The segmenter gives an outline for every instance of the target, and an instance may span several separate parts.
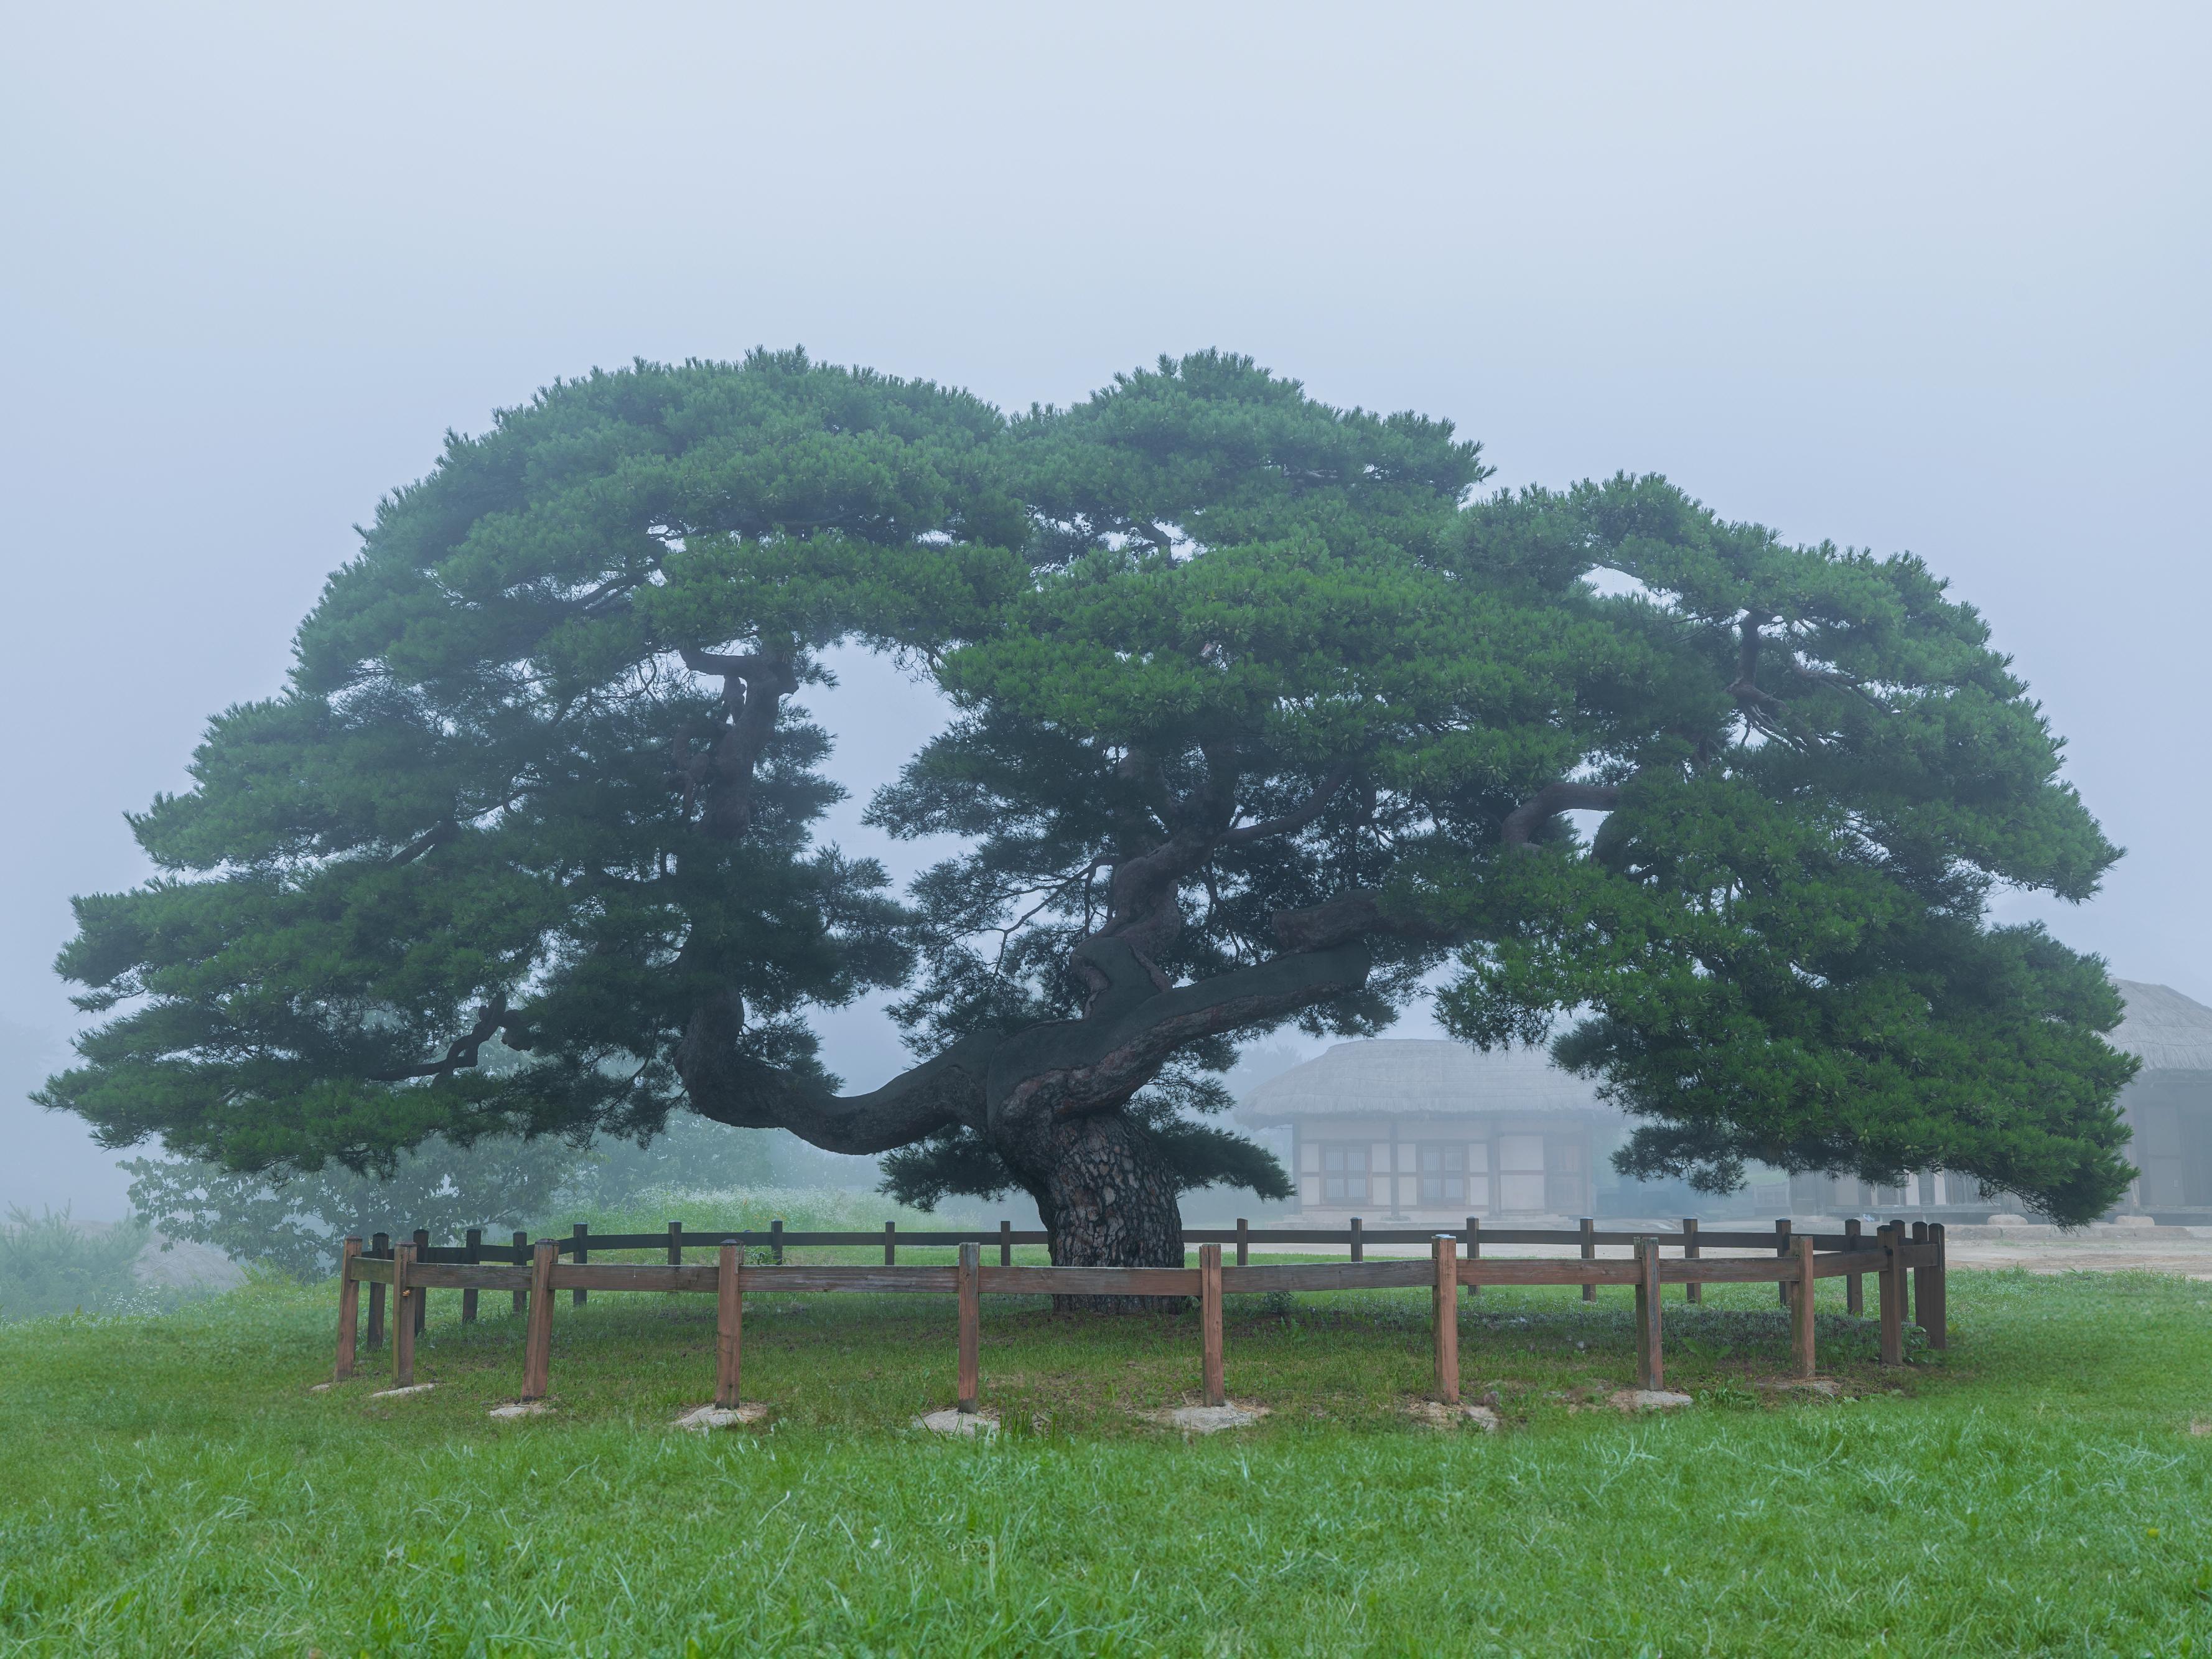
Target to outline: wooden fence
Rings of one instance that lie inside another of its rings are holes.
[[[1904,1325],[1917,1317],[1930,1347],[1945,1346],[1945,1242],[1941,1224],[1893,1222],[1864,1236],[1855,1222],[1841,1235],[1744,1232],[1600,1232],[1587,1220],[1577,1231],[1468,1228],[1464,1234],[1361,1230],[1189,1230],[1201,1243],[1195,1267],[1099,1267],[1012,1265],[1012,1245],[1045,1240],[1002,1225],[997,1233],[884,1234],[884,1266],[747,1265],[745,1246],[788,1247],[874,1245],[876,1234],[783,1231],[686,1236],[676,1223],[664,1234],[588,1236],[580,1225],[567,1243],[550,1238],[487,1247],[474,1232],[462,1247],[431,1247],[420,1231],[411,1242],[344,1240],[335,1381],[355,1376],[358,1349],[381,1344],[387,1291],[392,1302],[392,1388],[410,1387],[425,1297],[433,1289],[462,1292],[464,1321],[474,1319],[479,1292],[508,1291],[527,1319],[522,1400],[538,1401],[549,1393],[554,1302],[565,1288],[580,1304],[589,1291],[714,1293],[718,1304],[716,1406],[734,1407],[738,1401],[743,1301],[747,1295],[828,1292],[951,1294],[957,1297],[957,1405],[975,1411],[980,1394],[980,1297],[988,1294],[1196,1297],[1200,1313],[1201,1396],[1209,1406],[1225,1403],[1221,1299],[1225,1294],[1433,1288],[1433,1395],[1448,1404],[1459,1401],[1457,1305],[1461,1287],[1478,1294],[1485,1285],[1578,1285],[1588,1300],[1602,1284],[1634,1288],[1638,1388],[1663,1386],[1662,1297],[1665,1286],[1680,1284],[1694,1303],[1706,1283],[1775,1283],[1791,1319],[1796,1374],[1815,1374],[1814,1284],[1820,1278],[1846,1277],[1850,1310],[1862,1311],[1863,1276],[1877,1279],[1881,1364],[1902,1364]],[[1249,1261],[1252,1243],[1349,1244],[1350,1261],[1260,1266]],[[1481,1242],[1578,1245],[1573,1259],[1483,1257]],[[957,1265],[898,1267],[894,1255],[898,1245],[957,1245]],[[1426,1243],[1429,1257],[1364,1261],[1366,1243]],[[592,1263],[588,1252],[665,1249],[665,1263]],[[1597,1260],[1599,1244],[1631,1244],[1631,1259]],[[714,1249],[713,1265],[684,1262],[684,1249]],[[981,1260],[985,1237],[1001,1244],[996,1266]],[[361,1331],[360,1290],[369,1286],[368,1329]],[[1705,1256],[1705,1249],[1753,1249],[1757,1255]],[[1234,1239],[1236,1263],[1224,1264],[1222,1244]]]

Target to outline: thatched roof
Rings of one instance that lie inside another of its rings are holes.
[[[2145,1073],[2177,1071],[2212,1073],[2212,1009],[2164,985],[2115,979],[2126,1005],[2124,1019],[2107,1038],[2115,1047],[2142,1058]]]
[[[1244,1097],[1237,1116],[1255,1127],[1281,1125],[1304,1115],[1457,1114],[1483,1112],[1618,1114],[1596,1098],[1595,1085],[1559,1069],[1542,1048],[1502,1049],[1484,1053],[1456,1042],[1437,1040],[1390,1039],[1341,1043],[1259,1085]]]

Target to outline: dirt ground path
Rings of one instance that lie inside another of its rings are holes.
[[[2069,1237],[2051,1227],[1970,1227],[1947,1230],[1948,1259],[1953,1267],[1988,1268],[2016,1267],[2038,1273],[2093,1271],[2142,1270],[2180,1274],[2195,1279],[2212,1279],[2212,1228],[2098,1226]]]
[[[2069,1235],[2054,1227],[2029,1224],[2011,1226],[1955,1226],[1946,1229],[1949,1264],[1962,1268],[2020,1268],[2036,1273],[2141,1270],[2179,1274],[2191,1279],[2212,1280],[2212,1228],[2098,1224]],[[1498,1257],[1573,1256],[1573,1247],[1484,1245],[1484,1255]],[[1366,1250],[1370,1259],[1424,1254],[1419,1249],[1376,1244]],[[1632,1253],[1626,1247],[1599,1247],[1599,1257],[1624,1259]],[[1313,1246],[1284,1246],[1284,1250],[1313,1250]]]

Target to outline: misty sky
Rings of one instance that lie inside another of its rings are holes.
[[[130,885],[145,872],[121,815],[173,787],[210,712],[279,689],[292,630],[383,493],[425,471],[446,428],[474,429],[548,380],[634,358],[732,357],[760,343],[965,386],[1007,407],[1078,399],[1120,369],[1206,345],[1248,352],[1329,401],[1447,416],[1482,442],[1502,484],[1661,471],[1720,510],[1801,538],[1919,553],[1985,613],[2069,744],[2069,775],[2129,857],[2086,908],[2007,901],[2133,976],[2212,1000],[2212,882],[2207,882],[2207,507],[2212,9],[2171,6],[70,6],[16,9],[0,71],[0,331],[9,393],[0,403],[6,882],[0,897],[0,1199],[119,1213],[121,1186],[75,1127],[19,1101],[74,1016],[51,969],[73,893]],[[862,668],[815,708],[842,737],[845,775],[879,780],[934,718],[930,702]],[[824,1023],[832,1068],[867,1086],[899,1063],[891,1034],[866,1012]]]

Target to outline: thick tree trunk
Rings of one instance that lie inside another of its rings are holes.
[[[1213,1035],[1273,1020],[1364,984],[1371,960],[1365,943],[1342,936],[1368,924],[1357,915],[1316,930],[1328,943],[1177,987],[1122,939],[1095,936],[1077,946],[1076,959],[1092,990],[1082,1017],[1005,1033],[976,1032],[877,1091],[849,1097],[823,1096],[744,1051],[744,1006],[733,994],[700,1003],[672,1056],[696,1110],[733,1127],[787,1127],[823,1149],[860,1155],[909,1145],[941,1130],[966,1129],[982,1136],[1038,1203],[1060,1266],[1182,1267],[1184,1252],[1176,1179],[1146,1128],[1122,1110],[1179,1048]],[[1063,1306],[1116,1310],[1177,1308],[1185,1297],[1060,1297]]]
[[[1036,1199],[1051,1240],[1051,1259],[1056,1265],[1182,1267],[1185,1259],[1176,1184],[1142,1127],[1115,1111],[1062,1121],[1018,1150],[1020,1172]],[[1186,1298],[1140,1297],[1060,1297],[1054,1299],[1058,1310],[1179,1310]]]

